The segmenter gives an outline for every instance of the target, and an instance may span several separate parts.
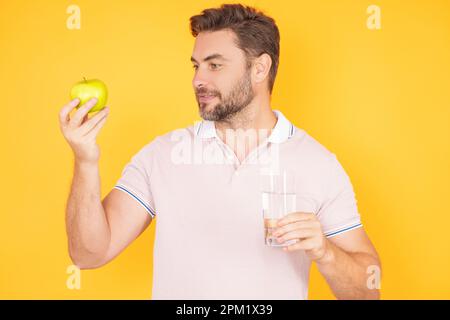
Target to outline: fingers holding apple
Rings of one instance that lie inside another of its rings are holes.
[[[105,123],[110,109],[106,107],[90,118],[87,118],[87,114],[83,116],[83,110],[79,109],[72,118],[61,125],[61,129],[66,140],[74,152],[76,162],[90,163],[94,163],[98,162],[100,154],[99,148],[96,142],[96,138],[100,130]],[[77,123],[75,126],[75,118],[77,118]],[[61,118],[65,119],[64,116]]]
[[[72,90],[71,94],[73,99],[61,109],[59,116],[61,130],[65,138],[71,147],[75,155],[76,160],[84,162],[98,162],[100,151],[96,142],[96,138],[98,133],[105,123],[110,109],[103,104],[106,102],[106,87],[101,87],[96,91],[89,87],[84,85],[90,81],[86,80],[82,87],[78,82],[74,87],[80,90]],[[97,111],[90,119],[87,114]],[[70,114],[74,109],[78,109],[71,117]],[[77,96],[72,96],[76,92]]]
[[[103,81],[98,79],[94,79],[88,80],[84,78],[83,80],[75,84],[72,88],[70,93],[71,99],[79,98],[81,105],[83,105],[93,98],[97,98],[97,103],[93,108],[88,111],[90,113],[102,110],[106,104],[108,95],[108,91],[106,86]]]
[[[70,120],[68,124],[69,127],[73,128],[77,128],[90,118],[88,118],[88,113],[90,113],[93,108],[95,108],[98,101],[98,99],[94,97],[89,100],[81,106],[77,107],[78,110],[76,111]]]

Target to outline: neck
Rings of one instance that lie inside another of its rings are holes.
[[[264,99],[255,99],[249,105],[229,119],[222,121],[215,121],[215,125],[218,136],[224,143],[231,147],[241,161],[248,155],[250,151],[257,147],[261,143],[270,135],[277,121],[277,118],[272,110],[270,106],[270,98]],[[255,135],[249,134],[249,130],[254,132]],[[245,150],[243,154],[239,150]],[[263,131],[263,135],[259,133]]]

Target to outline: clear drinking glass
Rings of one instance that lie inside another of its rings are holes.
[[[261,175],[261,184],[262,210],[264,222],[265,233],[265,245],[278,247],[292,245],[298,241],[294,239],[279,243],[272,234],[277,225],[278,221],[286,215],[297,211],[296,204],[295,179],[294,174],[286,170],[280,170],[277,172],[270,172]]]

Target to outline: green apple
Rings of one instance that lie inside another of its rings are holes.
[[[77,83],[72,87],[70,95],[72,100],[76,98],[80,99],[80,104],[76,107],[77,109],[82,105],[94,97],[98,99],[98,101],[94,107],[90,109],[89,113],[98,111],[102,110],[105,106],[107,101],[107,88],[105,84],[101,80],[95,79],[88,80],[84,78],[85,79]]]

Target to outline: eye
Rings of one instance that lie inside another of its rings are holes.
[[[196,65],[191,66],[193,67],[193,69],[197,70],[198,68],[198,66]]]
[[[212,70],[214,70],[218,69],[221,65],[212,63],[211,62],[210,66]]]

